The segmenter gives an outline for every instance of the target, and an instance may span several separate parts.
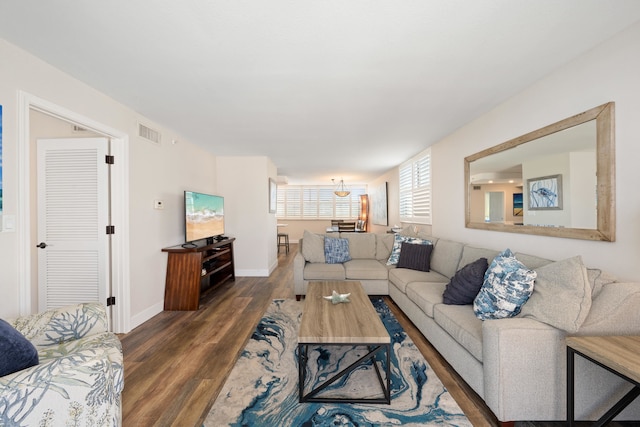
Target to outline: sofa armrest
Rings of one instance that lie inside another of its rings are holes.
[[[294,293],[296,296],[301,295],[306,295],[306,287],[304,281],[304,268],[306,264],[306,261],[301,252],[297,252],[295,256],[293,262]]]
[[[49,310],[15,319],[9,322],[37,347],[56,345],[61,343],[82,338],[88,336],[107,332],[108,328],[106,309],[101,303],[82,303]]]
[[[520,318],[483,321],[483,335],[484,395],[485,401],[500,421],[555,419],[563,419],[565,414],[566,388],[566,361],[565,332],[532,319]]]

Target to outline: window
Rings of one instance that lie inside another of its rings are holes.
[[[300,219],[304,220],[333,219],[357,219],[360,207],[360,195],[366,194],[366,185],[349,185],[350,195],[346,197],[337,197],[334,193],[334,186],[286,185],[277,187],[277,206],[276,217],[280,219]]]
[[[399,171],[399,205],[400,221],[405,222],[427,224],[431,224],[431,150],[427,149],[400,166]]]

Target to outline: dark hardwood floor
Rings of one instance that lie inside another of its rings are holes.
[[[298,246],[292,243],[290,254],[279,253],[279,266],[268,278],[239,277],[210,291],[202,297],[200,310],[191,311],[162,312],[128,334],[120,336],[123,345],[125,370],[125,388],[123,394],[123,426],[200,426],[226,379],[240,352],[272,299],[294,297],[292,262]],[[474,426],[498,426],[497,420],[483,402],[449,366],[391,300],[387,298],[387,302],[402,325]],[[521,426],[534,427],[563,425],[563,423],[526,423]]]

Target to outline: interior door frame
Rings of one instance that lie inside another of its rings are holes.
[[[125,333],[130,331],[130,300],[129,223],[129,139],[128,134],[23,91],[18,91],[18,167],[17,226],[19,305],[20,315],[27,315],[33,312],[31,296],[33,252],[31,237],[31,223],[30,178],[31,174],[30,155],[30,111],[35,110],[90,130],[111,139],[111,153],[117,161],[112,165],[110,187],[111,221],[116,227],[116,232],[111,239],[111,269],[112,295],[117,299],[112,314],[113,331],[117,333]]]

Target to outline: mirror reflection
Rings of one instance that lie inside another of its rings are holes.
[[[466,206],[466,227],[473,228],[596,240],[614,241],[613,212],[614,174],[613,103],[609,103],[465,158]]]

